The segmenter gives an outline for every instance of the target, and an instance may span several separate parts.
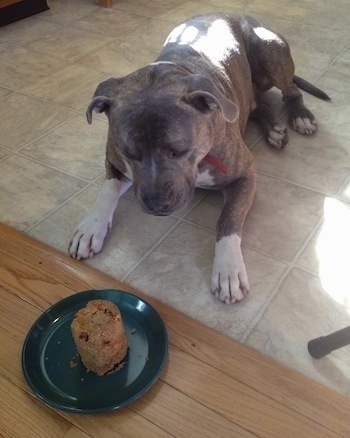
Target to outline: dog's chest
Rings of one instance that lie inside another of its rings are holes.
[[[205,170],[197,175],[196,182],[195,186],[199,188],[204,188],[211,187],[215,185],[214,178],[210,173],[208,169]]]

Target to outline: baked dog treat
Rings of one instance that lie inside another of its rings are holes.
[[[86,306],[78,311],[75,315],[71,325],[71,329],[74,341],[82,361],[88,371],[94,372],[101,376],[111,370],[125,358],[128,348],[128,344],[120,311],[118,307],[110,301],[97,299],[89,301]]]

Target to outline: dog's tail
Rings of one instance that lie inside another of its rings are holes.
[[[302,78],[297,76],[293,76],[293,81],[298,87],[299,88],[308,93],[323,100],[330,101],[331,101],[331,98],[324,92],[318,88]]]

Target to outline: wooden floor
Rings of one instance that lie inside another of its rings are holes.
[[[22,374],[20,357],[24,339],[31,326],[41,312],[55,302],[76,292],[91,289],[116,288],[136,293],[129,287],[28,237],[4,225],[0,225],[0,397],[1,401],[0,436],[7,438],[40,438],[181,437],[238,437],[295,438],[350,437],[350,400],[216,332],[139,292],[137,294],[148,301],[159,311],[168,329],[170,349],[166,368],[154,386],[136,402],[118,411],[106,414],[90,415],[69,414],[48,407],[34,397],[27,385]]]

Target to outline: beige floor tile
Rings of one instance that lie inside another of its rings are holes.
[[[0,147],[0,160],[4,158],[9,155],[10,155],[11,152],[8,150],[4,148]]]
[[[27,45],[28,49],[48,54],[53,54],[58,58],[68,61],[73,61],[112,41],[113,38],[101,35],[94,32],[85,31],[72,26],[61,26],[59,30],[50,32],[40,38],[34,40]]]
[[[257,162],[259,170],[270,175],[281,177],[294,182],[326,193],[335,195],[345,183],[350,173],[350,146],[346,142],[342,142],[334,136],[320,133],[310,136],[302,136],[289,128],[289,137],[290,143],[283,151],[279,151],[272,147],[259,143],[254,150],[254,156]],[[323,119],[319,119],[319,124],[324,125]],[[326,103],[323,105],[330,105]]]
[[[132,36],[130,41],[123,41],[117,40],[80,59],[78,63],[105,73],[113,77],[121,77],[129,74],[153,61],[158,55],[162,47],[162,43],[155,45],[151,40],[148,44],[148,38],[153,38],[148,35],[146,39],[139,41],[136,37]],[[168,28],[172,27],[167,24]],[[168,34],[166,31],[164,35]]]
[[[196,1],[190,1],[179,5],[168,11],[166,11],[159,17],[165,20],[170,21],[175,25],[179,24],[188,18],[199,14],[216,11],[223,10],[225,9],[225,7],[221,8],[221,5],[215,4],[209,0],[200,1],[198,0]],[[231,9],[232,7],[232,1],[231,3]]]
[[[169,33],[174,27],[174,25],[168,21],[155,19],[149,21],[144,25],[138,29],[138,33],[130,32],[121,36],[118,40],[126,42],[131,45],[135,45],[134,46],[139,52],[139,56],[142,56],[142,52],[143,50],[149,59],[153,61],[155,57],[157,57],[160,52]],[[140,35],[145,35],[141,39]]]
[[[22,47],[18,47],[0,54],[0,84],[9,87],[13,89],[18,90],[30,84],[39,80],[64,66],[64,62],[63,61],[48,55],[31,51]]]
[[[17,228],[23,230],[31,226],[60,205],[75,193],[82,189],[86,183],[73,177],[48,168],[38,163],[29,160],[20,156],[12,155],[0,162],[0,205],[5,206],[0,211],[0,220]]]
[[[294,62],[295,66],[295,71],[296,75],[300,76],[312,83],[315,80],[320,76],[331,63],[335,59],[335,55],[312,51],[304,49],[295,46],[291,48],[291,49]]]
[[[91,70],[83,66],[75,65],[69,65],[58,72],[43,79],[31,86],[27,87],[22,90],[26,94],[59,104],[78,111],[86,109],[99,83],[108,78],[108,75]]]
[[[111,232],[106,238],[103,251],[87,262],[96,268],[100,269],[120,279],[137,264],[140,260],[177,220],[171,217],[165,218],[158,218],[144,214],[138,204],[124,197],[120,201],[114,219],[114,226]],[[32,236],[48,242],[52,246],[62,251],[67,252],[69,242],[78,223],[94,204],[99,188],[92,186],[58,210],[30,231]]]
[[[177,6],[185,3],[185,0],[168,0],[154,1],[150,2],[146,0],[135,0],[131,2],[128,0],[119,0],[114,3],[113,7],[117,10],[121,10],[151,18],[160,16],[160,15],[166,13],[164,12],[170,11]]]
[[[258,178],[258,189],[254,203],[245,223],[243,234],[243,242],[251,247],[262,251],[281,260],[291,261],[295,257],[321,216],[324,198],[322,194],[309,190],[287,182],[265,176],[260,174]]]
[[[214,233],[216,229],[216,224],[219,218],[220,213],[222,208],[224,199],[222,193],[218,191],[209,192],[203,190],[204,194],[204,197],[199,204],[188,213],[185,218],[187,221],[193,224],[210,230]]]
[[[346,97],[350,97],[350,48],[341,55],[317,81],[317,85],[323,88],[331,90],[330,94],[332,94],[334,91],[343,93]]]
[[[330,29],[348,29],[350,25],[350,17],[349,10],[345,8],[340,7],[333,2],[332,3],[321,5],[314,9],[312,13],[307,16],[303,18],[302,22],[307,24],[325,28]],[[330,30],[329,38],[332,38],[332,34]],[[348,43],[350,42],[348,37]]]
[[[334,57],[340,54],[345,50],[349,43],[348,30],[344,29],[334,29],[331,31],[322,27],[305,24],[301,21],[294,25],[286,32],[285,36],[292,48],[297,47],[301,48],[310,52],[316,52],[325,53]],[[332,36],[330,39],[330,33]]]
[[[75,21],[73,25],[77,28],[90,32],[94,32],[97,34],[115,38],[127,32],[133,31],[137,32],[139,27],[149,20],[149,18],[140,15],[132,14],[113,8],[102,8],[100,7],[88,15]]]
[[[113,77],[123,77],[143,66],[143,59],[140,59],[139,54],[135,49],[133,44],[129,44],[126,42],[115,41],[107,45],[82,58],[77,61],[80,64],[107,74]],[[146,54],[146,63],[150,61]],[[132,54],[134,50],[135,54]]]
[[[0,100],[12,93],[13,91],[4,87],[1,87],[0,85]]]
[[[44,12],[27,18],[2,27],[0,29],[0,46],[5,50],[7,50],[17,46],[22,46],[31,42],[39,38],[42,38],[46,35],[59,30],[60,26],[45,19],[46,11]]]
[[[96,1],[76,0],[48,0],[48,4],[50,8],[48,11],[45,11],[45,16],[39,15],[43,20],[56,23],[62,25],[67,25],[67,23],[74,22],[92,13],[99,8]]]
[[[250,280],[251,292],[244,302],[233,305],[226,305],[216,300],[210,292],[210,279],[214,253],[215,238],[214,234],[187,224],[179,224],[169,235],[127,278],[127,282],[151,295],[167,303],[183,312],[236,339],[242,338],[260,309],[273,291],[274,284],[278,281],[285,269],[285,265],[277,261],[245,248],[243,251]]]
[[[322,225],[301,255],[297,262],[298,265],[318,274],[324,289],[339,303],[349,303],[350,277],[350,203],[346,203],[331,197],[326,197],[324,204],[324,220]]]
[[[333,0],[332,5],[339,7],[348,8],[350,8],[350,4],[348,0]],[[327,4],[328,4],[328,2],[327,0],[323,0],[324,3]]]
[[[278,294],[269,306],[262,318],[246,340],[248,345],[270,356],[276,357],[278,360],[320,382],[339,391],[350,395],[348,380],[350,372],[350,349],[344,348],[336,351],[322,359],[316,360],[311,357],[307,350],[307,343],[312,339],[320,337],[341,329],[349,325],[350,320],[348,303],[344,306],[335,302],[331,296],[324,290],[318,278],[295,268],[290,274],[282,285]]]
[[[267,2],[262,2],[258,0],[253,0],[248,3],[248,7],[244,10],[248,13],[265,21],[267,25],[273,26],[273,24],[279,25],[278,23],[281,17],[284,27],[289,24],[290,24],[299,19],[309,12],[313,7],[316,1],[298,0],[291,2],[288,0],[270,0]]]
[[[104,174],[105,148],[107,136],[106,124],[102,123],[97,120],[92,125],[88,125],[85,115],[80,114],[59,127],[21,151],[22,154],[49,166],[63,171],[71,175],[87,179],[91,181]]]
[[[57,126],[74,115],[72,111],[16,93],[14,93],[2,99],[0,107],[0,120],[1,144],[9,149],[15,151]]]
[[[314,84],[327,91],[333,101],[325,105],[323,104],[316,98],[308,100],[308,108],[315,114],[317,114],[317,118],[319,122],[318,131],[320,134],[324,134],[333,137],[335,142],[339,144],[343,143],[344,152],[348,146],[348,140],[350,137],[349,112],[349,101],[350,93],[346,91],[346,86],[344,90],[335,90],[327,86],[327,82],[321,78],[321,80]]]

